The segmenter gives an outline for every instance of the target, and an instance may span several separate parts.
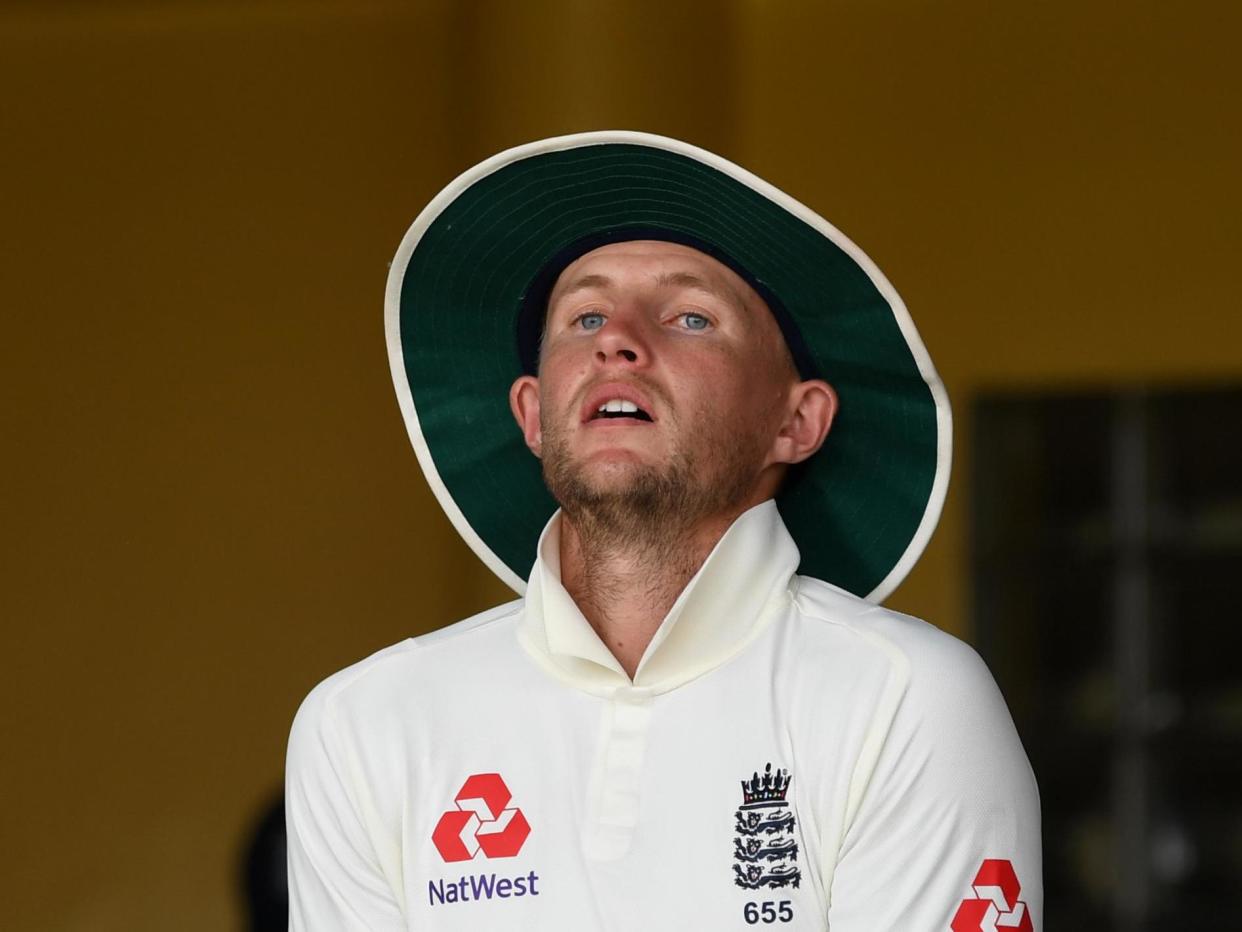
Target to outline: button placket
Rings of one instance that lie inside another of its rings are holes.
[[[594,860],[615,860],[627,852],[640,815],[642,769],[652,712],[653,696],[651,690],[631,687],[619,687],[607,702],[601,717],[601,731],[590,781],[586,823],[583,827],[583,845],[586,856]]]

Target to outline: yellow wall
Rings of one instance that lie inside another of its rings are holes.
[[[873,254],[907,300],[957,405],[958,466],[940,533],[892,604],[967,635],[966,502],[970,398],[982,388],[1242,377],[1242,327],[1233,282],[1242,216],[1234,44],[1241,18],[1234,4],[1046,4],[627,0],[148,3],[15,2],[0,7],[0,197],[5,219],[0,265],[4,545],[0,584],[6,648],[3,877],[4,928],[88,931],[237,928],[233,873],[245,826],[280,781],[285,733],[299,699],[320,677],[374,649],[508,597],[460,544],[419,477],[388,382],[380,312],[386,262],[420,205],[457,172],[499,148],[553,133],[614,126],[669,133],[720,150],[819,210]]]

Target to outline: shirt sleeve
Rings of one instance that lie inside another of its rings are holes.
[[[386,876],[377,856],[374,841],[368,831],[367,808],[361,782],[352,779],[357,770],[330,708],[328,682],[317,687],[302,704],[291,729],[286,765],[286,818],[287,822],[290,932],[319,930],[365,930],[369,932],[394,932],[407,928],[401,904],[399,877],[395,884]]]
[[[832,932],[979,932],[996,928],[1024,932],[1038,932],[1042,927],[1042,878],[1039,799],[1035,780],[1002,696],[981,658],[967,645],[936,631],[898,667],[891,686],[891,715],[877,715],[874,765],[861,760],[856,775],[858,801],[839,848],[830,889],[829,926]]]

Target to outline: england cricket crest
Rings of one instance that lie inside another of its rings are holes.
[[[795,816],[786,797],[792,780],[791,774],[781,768],[774,772],[768,762],[762,776],[756,771],[751,778],[741,781],[743,802],[735,813],[733,867],[735,884],[746,889],[799,887],[800,871],[797,865],[798,848],[795,833]]]

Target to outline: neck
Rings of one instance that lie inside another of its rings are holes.
[[[731,524],[746,508],[742,508],[681,526],[668,520],[637,534],[635,528],[607,527],[582,514],[574,518],[563,512],[560,540],[561,580],[565,588],[593,628],[632,680],[642,657],[664,618]]]

